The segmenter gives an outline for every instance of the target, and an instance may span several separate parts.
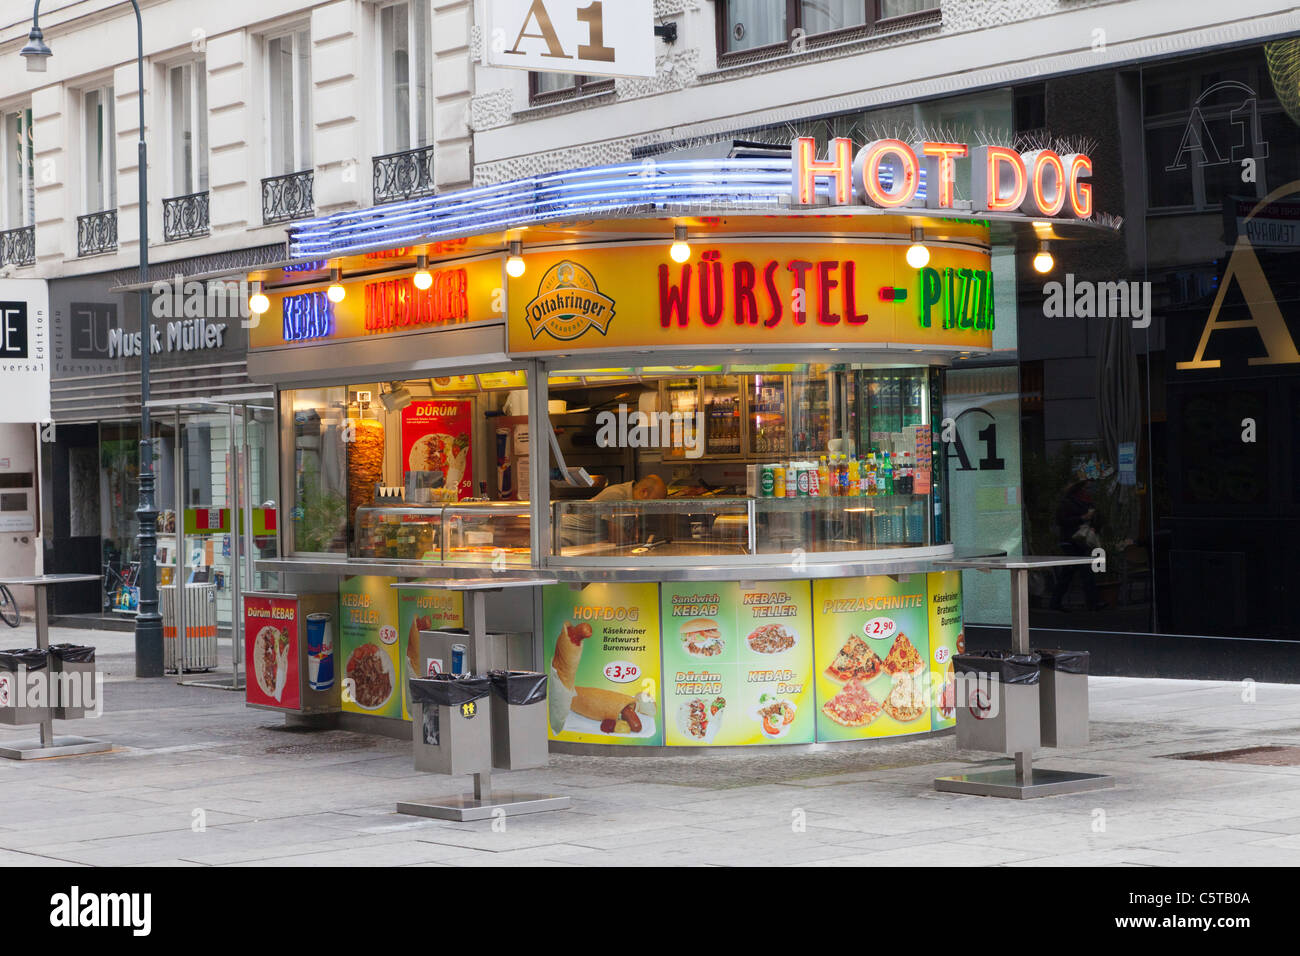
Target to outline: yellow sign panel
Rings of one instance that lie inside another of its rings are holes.
[[[566,354],[578,350],[785,345],[906,346],[986,349],[992,346],[993,286],[989,254],[976,248],[932,246],[928,267],[918,271],[905,262],[906,245],[841,240],[803,243],[692,243],[692,260],[681,265],[670,261],[667,244],[570,249],[529,255],[526,274],[509,280],[509,351],[513,354]]]
[[[428,289],[416,289],[410,275],[342,283],[346,296],[337,303],[329,301],[323,288],[305,292],[268,294],[270,308],[249,331],[249,349],[320,344],[342,340],[418,331],[430,331],[487,320],[502,318],[502,269],[499,257],[447,264],[431,270],[432,281]]]

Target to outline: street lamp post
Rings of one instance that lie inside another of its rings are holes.
[[[137,20],[138,53],[137,58],[139,117],[138,165],[139,246],[140,314],[141,432],[139,466],[140,490],[137,510],[140,560],[138,613],[135,634],[135,672],[137,677],[156,677],[163,675],[163,645],[161,616],[158,611],[156,556],[156,509],[154,493],[153,453],[149,407],[152,337],[149,319],[148,268],[147,156],[145,134],[143,31],[138,0],[130,0]],[[20,52],[31,72],[45,72],[47,60],[52,54],[39,27],[40,0],[35,0],[29,42]]]

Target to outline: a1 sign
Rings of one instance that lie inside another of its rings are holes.
[[[487,0],[487,61],[488,65],[540,72],[553,72],[602,76],[655,77],[653,0]]]

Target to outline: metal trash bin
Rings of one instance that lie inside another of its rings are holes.
[[[218,665],[218,646],[216,585],[207,583],[188,583],[184,586],[186,638],[182,649],[184,669],[190,671],[215,669]],[[164,644],[164,671],[177,671],[177,642],[176,585],[159,586]]]
[[[83,718],[88,710],[96,704],[95,670],[95,647],[70,644],[56,644],[49,647],[51,674],[51,704],[54,718],[66,720]]]
[[[27,702],[32,687],[26,676],[32,672],[45,671],[41,678],[49,678],[49,654],[45,649],[33,648],[21,648],[0,651],[0,723],[12,725],[37,724],[50,717],[50,706],[33,706]],[[46,694],[41,698],[48,705],[48,684]]]
[[[488,673],[492,690],[490,701],[492,765],[496,769],[507,770],[528,769],[547,765],[549,756],[547,726],[547,675],[532,671],[493,670]]]
[[[1089,720],[1088,675],[1090,656],[1089,652],[1055,649],[1033,649],[1041,658],[1039,693],[1041,716],[1041,738],[1043,747],[1070,747],[1086,745],[1089,741]]]
[[[954,655],[953,659],[957,688],[957,745],[959,749],[990,751],[1008,754],[1034,751],[1040,748],[1039,658],[1037,654],[1015,655],[1005,650]]]
[[[487,676],[455,677],[449,674],[438,674],[425,678],[411,678],[409,682],[414,711],[412,721],[414,766],[416,770],[453,775],[483,772],[491,769],[492,756],[489,707],[484,701],[491,691]]]

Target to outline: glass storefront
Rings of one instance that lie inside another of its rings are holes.
[[[983,129],[1013,148],[1083,149],[1096,160],[1092,185],[1099,212],[1123,221],[1112,237],[1054,244],[1055,268],[1043,276],[1031,268],[1032,250],[1006,248],[995,260],[999,320],[991,355],[956,361],[946,378],[939,468],[957,505],[952,543],[1040,554],[1104,554],[1104,568],[1035,573],[1031,581],[1031,622],[1034,628],[1296,640],[1300,635],[1300,612],[1287,592],[1300,577],[1300,560],[1287,545],[1300,531],[1300,280],[1296,279],[1300,245],[1300,38],[1286,38],[1205,55],[1114,67],[995,90],[800,123],[800,134],[868,139],[952,129],[958,142]],[[968,571],[963,582],[969,623],[1006,625],[1005,580]],[[746,138],[789,142],[789,129],[746,131]],[[969,183],[959,175],[955,195],[969,199]]]

